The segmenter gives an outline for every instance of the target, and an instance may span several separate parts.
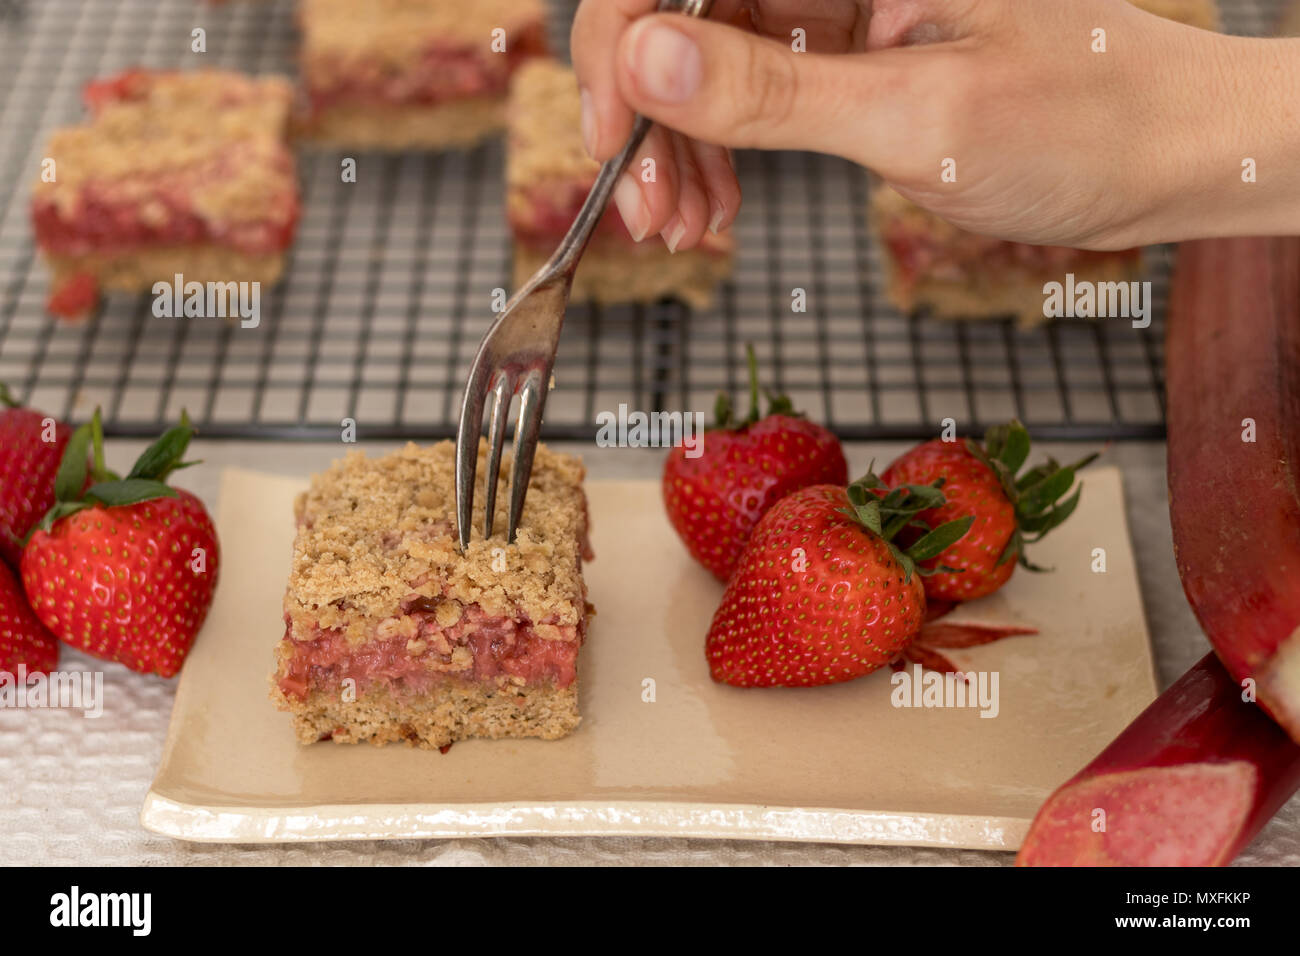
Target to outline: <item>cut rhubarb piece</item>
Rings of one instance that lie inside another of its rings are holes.
[[[1251,238],[1184,243],[1180,248],[1171,297],[1166,345],[1170,511],[1177,564],[1186,595],[1204,631],[1234,679],[1255,679],[1261,704],[1300,742],[1300,238],[1277,239]]]
[[[1219,866],[1228,864],[1300,786],[1300,750],[1256,704],[1243,700],[1243,691],[1212,654],[1208,655],[1148,707],[1107,749],[1048,799],[1034,820],[1016,859],[1020,866]]]
[[[54,132],[46,148],[42,176],[34,187],[31,210],[36,243],[54,272],[49,309],[56,314],[73,318],[92,310],[100,289],[139,292],[180,273],[186,282],[275,282],[281,274],[285,249],[291,243],[299,213],[296,165],[285,138],[292,91],[284,78],[254,78],[226,72],[177,73],[133,70],[87,84],[84,98],[92,116],[86,124]]]
[[[580,99],[575,75],[566,67],[550,59],[536,59],[521,67],[512,81],[508,111],[507,212],[515,243],[513,278],[517,289],[552,255],[572,223],[595,180],[599,167],[587,154],[581,136]],[[612,204],[596,228],[575,275],[570,298],[609,304],[620,302],[649,302],[673,296],[699,308],[709,305],[717,284],[731,275],[733,240],[729,232],[716,235],[707,231],[697,247],[672,253],[658,236],[635,243]]]
[[[476,538],[462,556],[455,534],[454,444],[445,442],[427,449],[413,445],[377,460],[353,453],[316,478],[297,502],[298,529],[285,605],[286,631],[277,649],[271,699],[293,715],[294,732],[304,744],[327,738],[337,743],[406,741],[424,748],[440,748],[465,737],[563,737],[578,726],[578,658],[590,613],[581,572],[587,525],[582,466],[579,460],[538,447],[526,507],[515,544]],[[478,489],[475,527],[482,528],[483,488]],[[504,466],[497,502],[503,510],[507,501]],[[480,483],[486,473],[484,442],[478,472]]]
[[[544,0],[478,0],[470,5],[443,0],[390,0],[361,4],[353,0],[301,0],[297,11],[301,35],[300,66],[307,108],[296,124],[298,133],[309,142],[334,147],[391,150],[469,146],[503,129],[504,105],[511,75],[525,60],[546,53]]]

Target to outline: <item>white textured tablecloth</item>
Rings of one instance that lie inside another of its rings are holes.
[[[0,864],[431,864],[863,864],[1008,865],[1011,854],[927,849],[649,839],[481,839],[462,841],[403,841],[253,846],[188,844],[153,835],[140,828],[137,815],[159,759],[170,715],[175,682],[133,674],[115,665],[104,666],[104,716],[91,721],[71,711],[0,711]],[[1165,489],[1163,444],[1113,445],[1105,458],[1123,469],[1129,519],[1161,685],[1166,687],[1209,649],[1184,599],[1173,562]],[[308,475],[341,454],[342,445],[199,442],[193,452],[206,463],[179,474],[178,481],[214,505],[221,467],[233,465],[292,475]],[[1300,799],[1293,799],[1237,861],[1244,864],[1300,865]],[[556,445],[585,456],[592,478],[652,477],[658,473],[662,452]],[[870,461],[887,462],[902,446],[877,444],[848,446],[851,468],[863,470]],[[122,441],[111,449],[111,463],[126,465],[143,445]],[[61,666],[68,670],[95,669],[98,663],[68,650]],[[1066,460],[1081,454],[1081,447],[1044,445],[1040,450]],[[387,446],[365,446],[369,454],[387,450]]]

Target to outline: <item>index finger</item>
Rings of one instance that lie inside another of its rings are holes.
[[[596,160],[604,162],[614,156],[632,131],[633,113],[623,102],[619,95],[615,75],[616,59],[619,37],[633,20],[656,9],[658,0],[583,0],[576,13],[570,36],[570,53],[579,86],[583,109],[583,136],[587,149]]]
[[[616,79],[616,61],[619,38],[631,22],[658,9],[658,0],[581,0],[570,33],[570,55],[577,78],[583,105],[584,141],[593,158],[603,162],[613,157],[631,133],[634,115],[619,94]],[[709,19],[728,20],[737,18],[743,11],[743,0],[715,0]]]

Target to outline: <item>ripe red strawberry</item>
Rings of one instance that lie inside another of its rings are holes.
[[[663,496],[669,520],[692,556],[724,582],[729,578],[755,525],[767,510],[792,491],[822,483],[844,485],[847,481],[847,464],[841,447],[834,434],[794,412],[788,398],[768,395],[770,411],[760,419],[756,362],[753,351],[749,348],[750,408],[748,418],[735,423],[728,397],[720,394],[717,407],[717,426],[704,434],[696,457],[688,456],[689,449],[680,444],[669,453],[663,473]]]
[[[917,637],[925,617],[925,592],[916,563],[942,551],[967,530],[970,519],[953,522],[923,536],[904,552],[889,540],[912,522],[921,510],[940,506],[944,499],[937,487],[899,487],[878,498],[872,493],[878,484],[871,476],[847,487],[819,485],[799,490],[779,501],[757,524],[713,618],[705,647],[713,680],[737,686],[813,686],[856,679],[889,663]]]
[[[21,553],[23,539],[39,519],[54,503],[54,480],[72,429],[37,411],[16,406],[5,386],[0,383],[0,556],[16,569]]]
[[[42,624],[31,610],[20,583],[8,566],[0,562],[0,671],[17,676],[19,665],[24,665],[28,674],[47,673],[57,665],[59,653],[58,641]]]
[[[948,567],[924,578],[927,599],[966,602],[992,593],[1009,581],[1018,563],[1031,570],[1042,570],[1025,559],[1025,545],[1036,541],[1068,518],[1078,504],[1081,488],[1062,500],[1075,484],[1075,472],[1097,456],[1093,455],[1064,468],[1053,460],[1015,476],[1029,455],[1030,439],[1024,426],[1016,421],[989,430],[983,447],[976,441],[929,441],[903,454],[882,473],[881,479],[886,486],[941,481],[947,504],[918,516],[928,528],[962,517],[973,517],[973,526],[964,537],[928,563],[927,567]]]
[[[93,423],[74,432],[58,476],[58,500],[25,546],[21,566],[23,583],[35,613],[58,638],[94,656],[123,664],[133,670],[169,677],[178,672],[206,616],[217,583],[219,554],[215,528],[202,503],[190,493],[167,487],[163,479],[179,466],[193,431],[185,419],[144,452],[124,480],[103,469],[97,412]],[[85,480],[85,447],[93,440],[95,483],[80,492]]]

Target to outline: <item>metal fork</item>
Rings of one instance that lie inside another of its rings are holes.
[[[515,433],[508,519],[508,543],[514,542],[524,504],[565,311],[575,269],[593,231],[602,216],[619,179],[653,123],[638,114],[628,140],[617,155],[603,164],[589,193],[573,224],[552,257],[512,296],[483,339],[472,365],[462,404],[456,443],[456,500],[459,541],[462,553],[470,543],[477,462],[484,407],[489,393],[493,399],[488,438],[484,537],[492,537],[497,487],[505,429],[513,396],[519,393],[521,401]],[[676,11],[695,17],[706,16],[713,0],[659,0],[658,11]]]

